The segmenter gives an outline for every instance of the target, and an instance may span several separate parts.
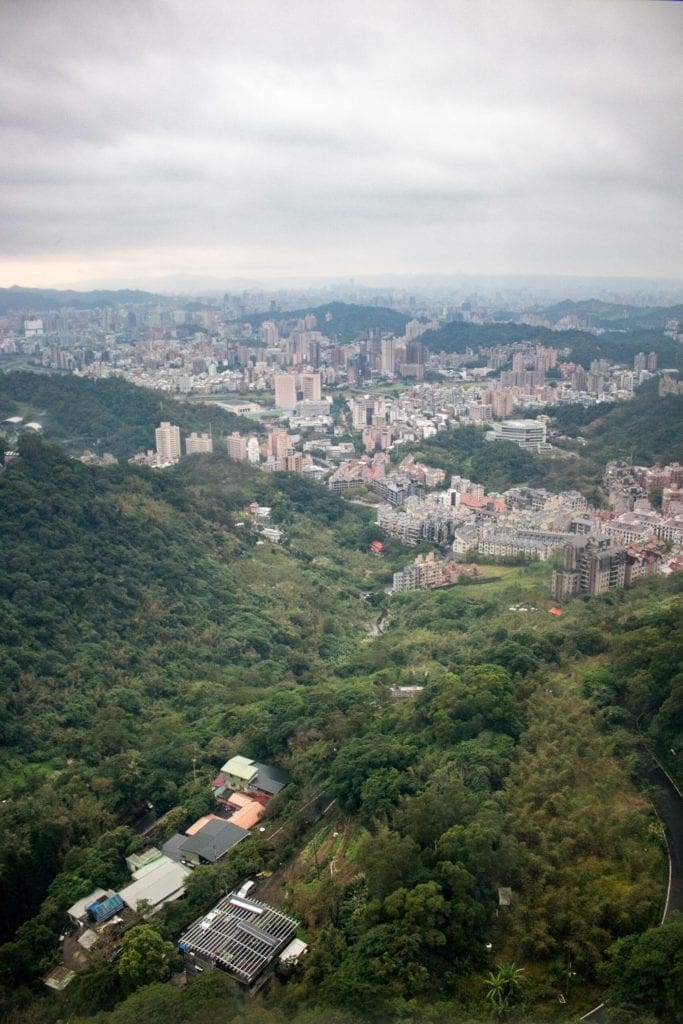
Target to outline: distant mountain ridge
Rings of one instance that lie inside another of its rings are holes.
[[[68,308],[89,309],[106,306],[164,301],[169,301],[164,297],[145,291],[127,289],[114,291],[108,290],[99,290],[84,292],[69,290],[27,288],[14,285],[8,288],[0,288],[0,314],[22,311],[42,313]]]
[[[683,304],[665,307],[653,306],[636,306],[607,302],[595,299],[577,301],[567,300],[542,309],[540,314],[555,324],[566,317],[576,316],[588,326],[609,329],[657,328],[664,327],[669,320],[683,320]]]

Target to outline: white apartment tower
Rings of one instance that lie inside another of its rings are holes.
[[[258,465],[260,461],[260,446],[257,437],[252,435],[248,439],[246,448],[247,454],[247,460],[252,464]]]
[[[160,425],[155,431],[155,438],[157,461],[157,465],[162,466],[176,463],[179,459],[181,454],[180,435],[180,430],[178,426],[170,424],[168,421],[162,421]]]

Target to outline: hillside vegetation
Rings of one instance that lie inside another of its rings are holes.
[[[657,353],[660,366],[681,368],[681,346],[664,334],[662,329],[643,328],[624,330],[608,330],[597,336],[587,331],[569,330],[559,332],[543,327],[526,325],[513,322],[480,324],[454,320],[435,330],[426,332],[420,339],[433,352],[462,353],[470,349],[507,345],[519,342],[532,342],[566,351],[563,358],[579,363],[588,368],[592,360],[599,359],[632,364],[634,356],[641,351]]]
[[[250,431],[254,427],[252,422],[212,405],[186,403],[150,389],[140,388],[120,378],[115,377],[97,380],[20,371],[0,373],[0,421],[16,415],[40,422],[46,439],[61,442],[70,452],[81,454],[85,447],[99,453],[110,452],[120,459],[129,459],[134,453],[154,448],[154,430],[163,419],[173,422],[184,432],[210,430],[217,439],[234,430]]]
[[[291,311],[271,311],[267,313],[252,314],[241,318],[238,322],[251,324],[256,327],[266,321],[283,322],[294,322],[310,314],[315,315],[317,322],[317,330],[341,343],[348,343],[368,331],[383,332],[401,335],[409,319],[406,315],[388,307],[376,306],[367,306],[341,302],[333,302],[318,306],[305,307]]]
[[[681,687],[676,658],[682,619],[678,580],[659,580],[595,601],[574,600],[559,621],[548,614],[548,566],[502,570],[499,583],[387,598],[383,590],[393,566],[368,555],[369,513],[295,477],[260,474],[221,455],[191,459],[161,474],[128,466],[86,468],[37,438],[24,437],[18,458],[0,475],[0,606],[4,748],[0,765],[4,945],[0,951],[3,1014],[15,1024],[98,1017],[103,1022],[221,1019],[296,1020],[414,1020],[418,1004],[432,1021],[482,1017],[486,1003],[487,941],[501,960],[523,968],[528,979],[517,994],[525,1020],[555,1016],[568,949],[576,969],[577,1006],[591,997],[608,946],[657,922],[664,877],[662,838],[629,780],[650,744],[678,770],[667,750],[680,748]],[[169,941],[229,887],[264,870],[286,906],[300,917],[313,946],[299,974],[248,1007],[222,979],[205,980],[183,993],[155,982],[152,959],[134,984],[115,964],[97,960],[60,998],[40,996],[38,976],[54,962],[65,908],[97,884],[119,886],[125,881],[124,856],[143,844],[131,827],[149,802],[168,815],[161,838],[211,807],[207,782],[223,759],[236,752],[282,764],[293,779],[266,821],[277,826],[247,841],[225,864],[193,871],[186,898],[152,920],[158,941]],[[241,509],[251,499],[270,506],[286,537],[281,545],[260,544]],[[321,789],[335,804],[336,847],[329,826],[302,813]],[[422,685],[414,700],[395,701],[391,686]],[[509,915],[496,914],[499,886],[513,890]],[[383,632],[370,635],[379,615]]]

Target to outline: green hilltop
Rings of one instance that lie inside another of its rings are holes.
[[[259,326],[265,321],[282,322],[294,322],[310,314],[315,315],[317,322],[317,330],[341,343],[347,343],[370,331],[382,333],[402,334],[409,319],[406,315],[388,307],[362,305],[340,302],[331,302],[324,305],[305,307],[292,311],[275,311],[250,315],[240,318],[239,322]]]

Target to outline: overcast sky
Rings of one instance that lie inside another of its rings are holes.
[[[683,4],[642,0],[576,2],[519,0],[214,0],[0,0],[0,284],[51,285],[78,281],[185,273],[248,277],[399,273],[541,273],[681,277],[683,273],[683,132]]]

